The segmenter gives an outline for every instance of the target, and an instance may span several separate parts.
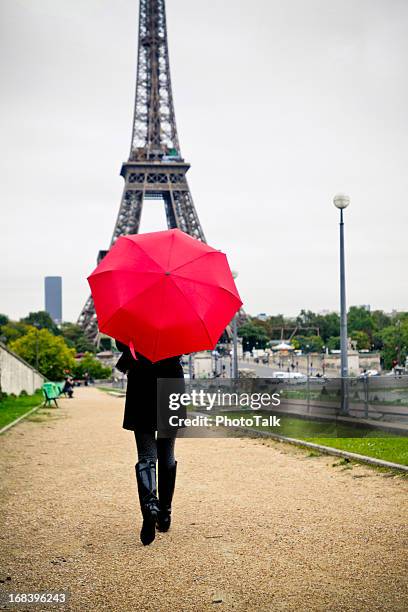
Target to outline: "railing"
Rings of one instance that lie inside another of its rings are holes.
[[[341,416],[359,419],[369,419],[375,421],[385,421],[392,423],[408,424],[408,375],[397,378],[393,376],[363,376],[355,378],[351,377],[343,379],[344,387],[341,378],[310,378],[300,382],[283,380],[280,391],[282,406],[296,412],[324,416]],[[346,400],[343,405],[345,409],[342,408],[342,393],[346,394]]]
[[[273,387],[279,393],[281,402],[279,410],[288,413],[319,418],[336,418],[361,419],[406,426],[408,431],[408,376],[405,375],[397,378],[393,376],[364,376],[344,379],[344,387],[341,378],[315,377],[307,377],[287,379],[269,377],[240,379],[235,382],[241,390],[245,388],[250,393],[268,391]],[[206,379],[206,386],[214,391],[220,386],[224,387],[235,383],[231,379]],[[346,402],[342,403],[342,393],[346,393]],[[196,385],[205,382],[195,380]],[[346,410],[341,409],[344,404]]]
[[[227,389],[236,387],[251,393],[270,392],[273,388],[280,396],[279,412],[305,417],[331,419],[338,418],[355,421],[363,420],[381,424],[404,428],[408,431],[408,375],[403,375],[398,377],[390,376],[371,376],[349,377],[343,380],[346,384],[342,387],[342,378],[314,377],[297,379],[265,378],[227,379],[223,378],[186,380],[187,391],[190,386],[215,391],[219,388]],[[109,382],[113,388],[126,390],[126,377]],[[342,411],[342,389],[347,394],[346,411]]]

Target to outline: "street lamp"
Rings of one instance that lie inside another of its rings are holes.
[[[347,327],[346,293],[345,286],[345,264],[344,241],[344,228],[343,211],[350,203],[350,198],[344,194],[337,194],[333,200],[334,205],[340,210],[340,337],[341,359],[341,409],[342,413],[348,413],[348,398],[347,387],[348,367],[348,350]]]
[[[308,344],[306,345],[307,363],[307,411],[309,414],[310,410],[310,345]]]
[[[401,366],[401,320],[397,320],[396,325],[396,326],[398,330],[398,352],[397,356],[398,362],[397,366]]]
[[[232,375],[234,379],[238,379],[239,375],[238,362],[238,349],[237,344],[238,346],[237,325],[237,312],[234,316],[232,323],[233,341],[233,368]],[[237,278],[238,274],[235,270],[232,273],[234,279]]]
[[[191,381],[193,380],[194,374],[194,368],[193,355],[191,352],[188,356],[188,360],[189,378],[189,383],[191,386]]]

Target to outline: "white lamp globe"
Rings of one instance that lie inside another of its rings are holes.
[[[339,209],[344,209],[348,207],[350,203],[350,197],[344,194],[340,193],[336,195],[335,196],[333,200],[334,205]]]

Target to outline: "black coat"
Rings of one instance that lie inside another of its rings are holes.
[[[183,369],[181,363],[181,356],[172,357],[153,363],[142,355],[136,352],[137,360],[134,359],[128,347],[120,342],[116,341],[119,350],[124,351],[116,366],[121,371],[127,374],[127,389],[123,424],[123,428],[134,431],[153,432],[158,429],[157,414],[157,379],[178,379],[171,383],[171,388],[166,394],[161,392],[160,401],[163,408],[160,414],[168,414],[168,411],[164,412],[168,407],[168,392],[183,393],[185,389]]]

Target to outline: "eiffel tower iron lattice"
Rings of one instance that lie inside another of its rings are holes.
[[[186,177],[187,172],[190,166],[181,156],[176,124],[171,84],[166,23],[165,0],[140,0],[137,76],[132,135],[129,160],[122,165],[121,172],[125,183],[118,215],[111,242],[111,247],[118,237],[125,234],[134,234],[139,232],[140,220],[144,201],[151,199],[163,199],[168,228],[178,228],[205,243],[205,237],[196,212]],[[98,333],[97,321],[92,297],[90,296],[80,314],[78,323],[90,339],[95,340]],[[107,251],[99,251],[98,262],[103,258]]]

